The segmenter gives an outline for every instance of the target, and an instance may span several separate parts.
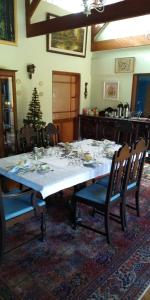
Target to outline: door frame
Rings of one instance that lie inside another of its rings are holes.
[[[77,124],[79,123],[78,119],[80,110],[80,89],[81,79],[81,75],[80,73],[64,71],[57,71],[53,70],[52,73],[52,94],[53,92],[53,75],[72,76],[76,76],[76,80],[77,89],[76,87],[77,96],[76,96],[78,100],[77,113],[77,117],[74,118],[74,123],[73,138],[74,140],[78,138],[79,125]],[[66,122],[72,119],[70,118],[59,119],[53,120],[53,96],[52,98],[52,119],[53,123],[58,125],[58,128],[62,126],[63,121]],[[61,128],[60,128],[60,132],[61,130]],[[57,124],[59,123],[60,125]]]

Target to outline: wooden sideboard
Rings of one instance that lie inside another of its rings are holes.
[[[142,119],[144,118],[138,119],[132,119],[114,118],[106,117],[92,116],[80,115],[79,118],[79,135],[81,139],[87,138],[98,139],[96,140],[107,139],[114,140],[122,145],[125,141],[126,142],[130,144],[135,141],[142,137],[145,139],[149,149],[150,149],[150,120]]]

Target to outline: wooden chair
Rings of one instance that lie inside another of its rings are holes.
[[[39,145],[39,138],[38,131],[33,128],[34,127],[24,126],[18,132],[17,130],[16,136],[17,154],[24,153],[32,151],[34,147]],[[5,190],[7,190],[6,183],[5,185]],[[6,180],[8,179],[3,179],[3,183]],[[22,188],[22,185],[20,185],[20,188]],[[3,189],[4,191],[4,188]]]
[[[118,140],[118,127],[116,123],[111,121],[112,120],[105,119],[107,120],[103,120],[103,122],[100,122],[100,125],[97,130],[98,130],[98,139],[103,140],[103,139],[107,139],[117,142]]]
[[[21,129],[16,132],[16,150],[17,154],[24,153],[28,152],[33,150],[34,146],[37,146],[38,139],[37,138],[37,133],[34,129],[33,127],[22,127]],[[3,191],[9,191],[8,187],[8,183],[12,180],[10,180],[3,176],[1,176],[1,182]],[[19,186],[22,187],[22,185]]]
[[[131,121],[123,120],[121,120],[117,125],[118,136],[117,139],[117,143],[121,144],[126,143],[128,143],[128,145],[131,145],[133,141],[133,135],[132,137],[133,129],[133,125]]]
[[[38,134],[37,130],[36,130],[32,127],[22,127],[17,133],[17,153],[22,153],[32,151],[35,146],[38,146],[39,143],[38,138]]]
[[[44,147],[48,146],[52,146],[57,145],[57,144],[59,141],[59,131],[58,127],[54,127],[56,126],[52,123],[48,123],[46,127],[43,129],[42,130],[42,138],[43,142],[42,143]]]
[[[137,216],[141,216],[140,215],[139,198],[140,186],[143,168],[145,160],[145,158],[147,147],[144,139],[141,138],[140,140],[135,143],[132,147],[131,152],[130,162],[128,168],[127,178],[127,182],[126,187],[123,194],[124,199],[126,199],[127,195],[134,192],[135,194],[135,206],[128,203],[126,203],[126,206],[137,211]]]
[[[140,185],[142,174],[146,153],[147,148],[145,140],[141,138],[141,139],[132,145],[130,152],[130,161],[128,165],[128,169],[127,173],[126,184],[124,188],[122,197],[124,198],[123,203],[127,202],[126,201],[126,197],[131,193],[135,193],[135,206],[132,205],[128,203],[127,203],[123,205],[135,210],[136,210],[137,214],[137,216],[140,216],[139,197]],[[106,188],[108,187],[109,179],[109,175],[97,180],[96,183]],[[127,226],[126,217],[126,212],[125,215],[125,226]]]
[[[125,209],[122,196],[124,188],[125,188],[128,163],[129,165],[130,150],[129,146],[126,144],[122,147],[117,151],[116,151],[113,157],[110,174],[108,183],[107,187],[94,183],[80,190],[73,195],[72,203],[73,205],[73,223],[76,230],[77,225],[82,226],[99,233],[106,235],[108,243],[110,242],[110,229],[109,225],[110,221],[110,218],[122,224],[122,229],[125,230],[124,217],[124,209]],[[94,211],[99,213],[104,216],[105,224],[105,231],[101,231],[82,223],[77,215],[77,203],[82,203],[91,207],[94,208]],[[120,207],[120,211],[119,215],[116,215],[111,212],[112,207],[116,206],[119,202]]]
[[[43,241],[45,236],[46,231],[45,218],[45,201],[40,198],[37,198],[33,191],[29,190],[21,191],[17,189],[13,189],[8,193],[3,193],[1,189],[0,187],[0,256],[2,259],[2,254],[4,254],[5,242],[6,228],[7,226],[11,226],[14,224],[24,220],[26,218],[27,218],[41,214],[41,235]]]

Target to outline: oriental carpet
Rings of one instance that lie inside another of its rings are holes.
[[[72,228],[70,220],[70,211],[68,206],[69,192],[64,200],[54,198],[49,200],[47,220],[47,238],[45,242],[41,242],[37,239],[32,239],[39,230],[37,222],[33,219],[22,224],[17,224],[7,232],[7,246],[15,246],[19,243],[24,242],[31,238],[30,242],[25,243],[20,247],[6,254],[3,258],[0,268],[0,300],[14,300],[18,299],[23,300],[138,300],[150,283],[150,201],[149,197],[150,191],[150,181],[143,177],[141,188],[141,217],[137,217],[134,211],[128,210],[128,230],[124,233],[121,229],[120,225],[112,221],[111,225],[112,241],[111,245],[107,244],[105,237],[80,227],[76,231]],[[87,216],[87,222],[93,222],[93,218],[87,208],[81,206],[82,214]],[[103,226],[103,219],[99,216],[95,216],[94,219],[97,226]]]

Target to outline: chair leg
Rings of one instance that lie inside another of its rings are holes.
[[[93,207],[91,215],[94,217],[96,212],[96,209],[94,208]]]
[[[41,240],[44,241],[46,237],[46,225],[45,214],[43,211],[41,214],[41,231],[42,235]]]
[[[108,209],[105,213],[105,230],[108,244],[109,243],[111,242],[110,237],[109,222],[109,213]]]
[[[121,223],[122,229],[124,232],[127,226],[126,217],[126,210],[125,205],[123,200],[121,204],[120,202],[120,213]]]
[[[137,216],[140,217],[140,213],[139,200],[139,190],[137,190],[135,194],[136,206]]]
[[[78,222],[77,206],[77,202],[75,198],[76,197],[73,197],[72,202],[72,215],[73,229],[75,229],[76,230]]]
[[[0,263],[1,261],[3,256],[5,245],[5,239],[6,227],[4,221],[3,223],[3,218],[2,220],[0,215],[0,230],[1,228],[0,233]]]

